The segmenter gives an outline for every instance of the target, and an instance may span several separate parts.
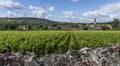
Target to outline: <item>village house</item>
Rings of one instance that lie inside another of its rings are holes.
[[[19,30],[28,30],[28,27],[25,25],[20,25],[16,28]]]
[[[48,26],[48,29],[51,30],[56,30],[57,28],[53,26]]]
[[[31,26],[31,27],[32,30],[36,30],[38,28],[35,26]]]
[[[60,29],[65,30],[70,30],[71,26],[69,25],[65,25],[60,27],[62,28]]]
[[[102,30],[102,29],[101,25],[95,24],[89,25],[89,28],[87,29],[92,30]]]
[[[90,27],[87,29],[92,30],[102,30],[102,26],[97,24],[96,19],[98,18],[95,18],[94,23],[88,26]]]

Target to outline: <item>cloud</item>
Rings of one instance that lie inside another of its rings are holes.
[[[81,0],[79,0],[72,0],[72,2],[77,2]]]
[[[32,6],[34,5],[25,6],[18,2],[14,0],[0,0],[0,8],[3,9],[1,8],[5,8],[9,11],[7,12],[6,12],[5,16],[10,17],[22,17],[20,16],[25,17],[31,17],[44,18],[48,18],[48,13],[46,8],[46,10],[39,6]],[[49,11],[54,11],[54,7],[52,6],[50,6],[49,9]]]
[[[103,6],[99,9],[97,10],[99,11],[103,11],[109,13],[113,12],[117,12],[120,11],[120,7],[118,6],[120,6],[120,2],[115,2],[117,3],[107,4]]]
[[[109,21],[114,19],[115,18],[119,18],[119,14],[120,12],[119,13],[120,9],[119,5],[120,7],[120,2],[118,2],[116,3],[108,4],[104,5],[98,9],[96,10],[90,11],[83,13],[83,16],[87,18],[85,19],[90,18],[95,18],[96,17],[102,21],[102,20],[105,21],[103,20]]]
[[[54,6],[50,6],[50,7],[46,9],[49,11],[54,11],[55,10]]]
[[[81,22],[88,22],[86,23],[94,22],[94,18],[96,17],[97,18],[97,22],[104,22],[111,21],[115,18],[120,18],[119,14],[120,16],[120,9],[119,5],[120,7],[120,2],[116,2],[116,3],[107,4],[100,7],[99,9],[91,11],[88,11],[80,15],[81,14],[77,15],[75,12],[71,11],[65,11],[61,12],[64,14],[65,18],[68,18],[69,21],[74,20],[72,21]]]
[[[7,17],[13,17],[17,16],[16,13],[11,12],[13,11],[8,11],[7,13]]]
[[[40,17],[38,18],[43,17],[45,18],[48,12],[44,9],[41,7],[39,7],[31,5],[30,4],[29,9],[30,9],[32,13],[31,13],[33,17]]]
[[[16,2],[12,0],[0,0],[0,7],[5,8],[9,10],[16,10],[21,9],[25,9],[25,6],[24,6],[18,2]]]
[[[94,17],[92,18],[97,17],[102,17],[100,16],[104,17],[109,15],[105,12],[97,11],[89,11],[84,13],[83,12],[83,16],[90,18]]]
[[[61,12],[64,14],[65,18],[74,18],[74,14],[73,11],[66,11],[68,10]]]

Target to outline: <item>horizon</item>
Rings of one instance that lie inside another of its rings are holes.
[[[23,18],[29,18],[33,19],[31,18],[40,19],[44,19],[49,20],[54,22],[63,23],[72,23],[85,24],[90,24],[95,22],[71,22],[59,21],[52,20],[45,18],[33,17],[0,17],[1,18],[6,18],[10,19]],[[105,23],[112,23],[113,21],[114,20],[110,21],[102,22],[97,22],[95,23],[99,24],[102,23],[100,24]]]
[[[84,23],[92,23],[94,20],[94,18],[97,18],[97,22],[109,22],[113,20],[114,18],[118,18],[119,20],[120,16],[120,11],[119,13],[120,7],[119,8],[120,4],[120,1],[118,0],[90,0],[92,1],[86,0],[65,0],[67,1],[61,0],[34,0],[36,1],[30,0],[29,1],[23,0],[0,0],[0,17],[30,17],[39,18],[43,18],[55,21],[66,22]],[[64,5],[65,3],[65,7]]]

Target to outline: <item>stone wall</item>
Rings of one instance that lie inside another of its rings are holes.
[[[70,49],[69,51],[64,54],[47,54],[43,57],[40,58],[36,57],[34,53],[30,52],[26,52],[26,55],[23,55],[19,53],[13,53],[7,49],[3,49],[3,51],[1,51],[0,56],[0,66],[120,66],[120,46],[111,46],[113,47],[101,48],[88,48],[86,47],[79,50],[74,50]]]

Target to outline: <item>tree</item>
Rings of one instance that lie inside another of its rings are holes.
[[[84,24],[82,24],[83,30],[88,30],[89,26],[90,25]]]
[[[56,24],[52,24],[53,27],[56,27],[58,25]]]
[[[110,27],[104,24],[102,26],[102,30],[110,30]]]
[[[118,19],[114,19],[111,25],[113,29],[119,29],[120,28],[119,24],[119,20]]]
[[[5,25],[3,24],[0,25],[0,30],[5,30]]]
[[[31,30],[32,28],[32,26],[30,25],[28,25],[28,29]]]
[[[79,28],[79,25],[74,23],[70,23],[71,28]]]
[[[57,26],[57,30],[60,30],[61,28],[61,26]]]
[[[17,28],[17,24],[9,24],[9,29],[11,30],[15,30]]]

